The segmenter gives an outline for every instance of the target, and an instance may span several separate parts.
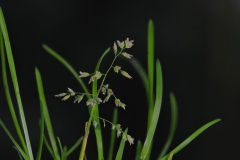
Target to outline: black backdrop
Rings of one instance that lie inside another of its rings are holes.
[[[223,121],[215,125],[195,140],[186,148],[176,155],[174,159],[192,159],[196,160],[211,159],[237,159],[239,139],[239,118],[240,72],[240,56],[239,51],[240,33],[239,29],[240,25],[240,2],[236,0],[221,1],[215,0],[187,0],[179,1],[175,0],[123,1],[102,1],[46,0],[26,1],[2,0],[0,4],[3,10],[8,29],[18,76],[20,88],[31,140],[35,154],[37,149],[39,133],[38,120],[40,116],[39,111],[39,102],[33,68],[38,67],[42,75],[48,105],[56,136],[60,137],[62,143],[71,146],[78,138],[84,134],[84,124],[88,117],[87,108],[84,103],[77,105],[71,100],[63,102],[52,95],[68,90],[68,87],[80,91],[82,91],[75,79],[61,64],[42,49],[41,45],[45,43],[55,50],[70,62],[77,71],[93,71],[97,61],[106,48],[112,47],[114,40],[123,40],[128,37],[134,40],[134,47],[128,52],[143,63],[146,68],[147,38],[147,29],[148,19],[152,19],[155,25],[155,55],[161,62],[163,71],[164,89],[163,106],[159,125],[155,136],[152,159],[156,158],[167,135],[170,116],[168,94],[173,90],[178,101],[179,109],[179,119],[177,131],[171,148],[175,147],[200,126],[207,122],[219,117]],[[119,109],[119,122],[123,128],[129,127],[129,132],[135,139],[135,144],[140,138],[143,142],[146,128],[146,96],[139,77],[131,66],[126,61],[118,60],[118,63],[134,77],[131,81],[113,73],[107,81],[126,104],[126,111]],[[0,159],[18,159],[17,152],[13,149],[13,145],[4,131],[0,128]],[[11,132],[16,137],[5,98],[1,78],[0,89],[0,118],[4,121]],[[88,159],[96,159],[97,154],[95,143],[94,133],[92,131],[87,149]],[[107,119],[111,119],[114,106],[112,100],[108,104],[100,106],[100,115]],[[126,144],[124,159],[133,159],[136,146],[130,146]],[[110,126],[108,125],[103,131],[106,151],[109,143]],[[113,55],[112,51],[103,62],[102,70],[106,69]],[[48,152],[44,149],[43,159],[50,159]],[[76,159],[78,152],[74,152],[68,159]]]

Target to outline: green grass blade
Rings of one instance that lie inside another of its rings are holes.
[[[148,87],[148,105],[149,109],[148,110],[148,128],[149,128],[152,118],[152,114],[154,105],[153,102],[154,100],[153,95],[154,77],[154,25],[152,20],[149,20],[148,27]]]
[[[172,160],[173,156],[173,152],[172,154],[171,152],[167,160]]]
[[[50,145],[45,136],[44,134],[43,141],[44,139],[44,143],[50,154],[54,160],[56,159],[53,151]]]
[[[54,154],[57,160],[60,160],[59,154],[55,138],[51,122],[45,98],[43,86],[41,77],[40,73],[36,67],[35,69],[35,73],[36,77],[37,85],[39,96],[40,102],[42,106],[44,117],[45,122],[48,133],[52,147]]]
[[[23,158],[21,154],[15,146],[12,147],[17,151],[17,152],[20,160],[23,160]]]
[[[104,156],[102,136],[101,130],[101,126],[99,125],[99,126],[94,128],[96,137],[97,145],[98,155],[98,159],[101,160],[102,160]],[[108,48],[102,55],[99,60],[96,66],[95,71],[98,71],[100,67],[101,63],[103,59],[110,50],[110,48]],[[97,81],[94,81],[92,84],[92,93],[93,95],[97,95],[98,92]],[[94,115],[99,116],[98,105],[96,105],[94,110],[93,115],[89,115],[92,117]],[[94,119],[96,120],[98,124],[100,124],[100,123],[98,118]],[[91,121],[87,122],[90,123],[91,123]],[[90,120],[92,119],[91,117]]]
[[[11,134],[6,127],[2,121],[1,119],[0,121],[0,126],[2,126],[2,127],[9,137],[15,146],[18,151],[22,156],[25,160],[29,160],[30,158],[29,159],[28,155],[26,155],[22,149],[15,140]]]
[[[165,143],[163,148],[160,154],[159,155],[158,159],[160,160],[167,152],[169,148],[175,133],[176,127],[177,127],[178,111],[177,102],[175,97],[173,93],[170,93],[170,97],[171,111],[171,120],[170,129],[166,143]]]
[[[110,148],[109,146],[108,160],[112,160],[113,158],[114,144],[115,144],[116,134],[114,130],[111,130],[111,131],[110,146],[109,144]],[[117,124],[118,118],[118,109],[115,108],[113,114],[113,118],[112,122],[113,124]]]
[[[63,152],[62,157],[63,155],[62,159],[64,160],[67,160],[67,155],[66,157],[67,151],[67,147],[65,145],[63,148]]]
[[[80,145],[83,139],[83,137],[81,137],[71,148],[67,151],[66,156],[67,157]]]
[[[27,152],[27,148],[22,132],[19,124],[18,121],[12,101],[8,85],[7,72],[5,60],[4,43],[1,30],[0,28],[0,50],[2,66],[2,72],[3,84],[7,101],[12,118],[13,122],[19,138],[22,146],[25,152]]]
[[[137,146],[136,153],[135,160],[140,160],[141,153],[142,149],[142,145],[141,141],[139,141],[137,142]]]
[[[149,20],[148,27],[148,86],[149,84],[147,93],[148,97],[148,119],[147,132],[151,124],[153,110],[154,108],[154,98],[153,94],[154,78],[154,25],[152,20]],[[148,154],[145,159],[148,160],[150,159],[151,152],[152,146],[150,145],[148,150]]]
[[[124,137],[122,134],[122,139],[117,153],[116,158],[115,160],[122,160],[123,158],[122,159],[124,147],[125,147],[125,142]],[[121,133],[127,135],[128,129],[128,128],[123,132],[125,133]]]
[[[95,71],[98,71],[100,67],[101,63],[103,59],[106,55],[108,52],[109,54],[110,48],[107,48],[102,55],[98,61],[97,65],[96,66]]]
[[[148,78],[147,74],[145,70],[142,66],[141,64],[136,58],[132,57],[130,61],[129,61],[131,64],[135,69],[139,75],[141,79],[143,84],[146,91],[146,95],[148,96],[148,86],[149,86],[148,82]]]
[[[156,128],[158,121],[159,116],[160,114],[162,98],[163,87],[162,84],[162,73],[160,63],[157,59],[156,66],[156,97],[154,109],[152,116],[151,125],[149,127],[146,139],[144,143],[144,145],[141,154],[141,158],[144,160],[146,157],[148,153],[149,149],[151,146],[153,138]]]
[[[185,147],[193,140],[204,131],[211,126],[216,123],[222,120],[219,119],[216,119],[214,120],[210,122],[209,122],[201,127],[197,130],[185,140],[183,142],[170,152],[170,154],[173,153],[171,154],[175,154],[177,153]],[[166,155],[166,156],[161,159],[162,160],[166,160],[168,158],[169,154]]]
[[[59,137],[57,137],[57,140],[59,145],[61,156],[61,160],[63,160],[63,150],[61,142]]]
[[[90,93],[85,84],[82,80],[83,79],[79,78],[79,75],[74,69],[65,59],[52,49],[48,46],[45,44],[43,44],[42,47],[51,55],[64,65],[73,75],[79,83],[81,87],[82,87],[84,92],[89,94]],[[89,95],[85,95],[89,98],[91,97]]]
[[[6,51],[7,55],[8,62],[11,75],[12,80],[15,93],[17,101],[22,126],[25,138],[25,140],[27,147],[28,154],[30,158],[30,160],[33,160],[32,148],[31,147],[28,131],[26,122],[24,112],[22,103],[20,94],[18,82],[16,73],[15,66],[12,53],[11,47],[7,30],[4,18],[1,7],[0,10],[0,28],[1,28],[5,44]]]
[[[39,145],[37,155],[36,160],[41,160],[42,150],[43,145],[44,133],[44,118],[43,109],[40,103],[41,120],[40,118],[40,132]]]

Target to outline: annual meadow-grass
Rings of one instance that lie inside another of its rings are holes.
[[[37,155],[33,154],[30,138],[28,124],[25,118],[18,81],[9,38],[3,14],[0,7],[0,47],[2,76],[6,98],[10,112],[18,137],[13,137],[1,119],[0,124],[3,129],[11,140],[15,149],[19,155],[19,159],[32,160],[40,160],[43,154],[42,150],[45,146],[54,160],[66,160],[72,152],[79,152],[79,160],[87,159],[88,151],[88,142],[89,134],[95,134],[98,154],[98,160],[106,159],[110,160],[114,159],[119,160],[123,159],[125,144],[127,141],[132,147],[136,147],[135,159],[149,160],[152,153],[154,139],[154,134],[156,130],[162,105],[163,83],[162,71],[160,61],[154,57],[154,26],[153,21],[149,20],[148,29],[148,43],[147,70],[145,70],[137,59],[131,54],[131,47],[139,47],[134,45],[134,41],[128,38],[124,40],[113,42],[112,50],[108,47],[99,59],[94,71],[75,71],[71,65],[55,51],[45,44],[42,45],[43,49],[66,67],[76,79],[81,87],[82,91],[77,91],[73,88],[69,88],[64,92],[56,94],[55,97],[60,97],[63,101],[70,100],[81,105],[88,107],[89,114],[89,118],[84,126],[79,126],[86,132],[77,140],[75,144],[69,148],[63,145],[60,138],[55,136],[54,131],[51,121],[51,115],[49,114],[40,72],[36,67],[35,74],[39,98],[39,104],[41,115],[39,122],[39,130],[40,134]],[[111,84],[106,84],[105,80],[109,77],[109,72],[114,72],[130,80],[133,78],[125,69],[121,67],[121,62],[117,61],[121,56],[130,62],[140,76],[147,95],[148,106],[147,117],[147,133],[145,139],[138,140],[130,135],[135,130],[128,131],[128,128],[124,128],[117,122],[119,109],[126,110],[128,105],[124,103],[124,98],[117,94],[118,92],[111,88]],[[178,111],[176,98],[173,93],[169,93],[169,97],[171,109],[171,121],[169,133],[162,150],[159,150],[157,160],[170,160],[180,151],[205,130],[214,124],[220,121],[219,118],[205,124],[188,137],[181,143],[172,150],[168,150],[173,139],[177,125]],[[112,114],[113,120],[107,120],[98,113],[104,103],[109,103],[108,99],[114,99],[116,108]],[[114,58],[109,63],[110,65],[106,71],[101,71],[101,65],[102,61],[109,53],[114,54]],[[102,138],[103,132],[111,132],[110,143],[109,148],[104,148],[104,142]],[[10,82],[12,82],[15,97],[17,101],[17,110],[14,108],[9,88]],[[115,143],[115,139],[121,136],[121,141],[119,147]],[[111,131],[101,129],[107,125],[111,125]],[[11,75],[11,80],[7,80],[7,75],[8,67]],[[117,148],[117,153],[114,155],[114,148]],[[88,79],[88,84],[85,84],[84,79]],[[15,113],[19,112],[19,118]],[[89,131],[94,129],[94,133]],[[19,139],[19,144],[16,139]]]

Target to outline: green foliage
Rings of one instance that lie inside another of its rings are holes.
[[[107,122],[112,128],[111,132],[110,145],[108,153],[108,160],[112,160],[115,157],[116,160],[121,160],[123,156],[126,140],[131,146],[134,142],[134,138],[128,134],[128,128],[123,131],[121,126],[118,122],[118,108],[114,110],[112,122],[100,117],[99,112],[99,104],[108,102],[109,98],[114,98],[116,107],[120,107],[121,109],[125,109],[127,105],[120,100],[115,94],[109,84],[104,84],[110,70],[129,79],[133,77],[119,65],[116,60],[120,56],[130,60],[130,62],[139,74],[145,88],[148,102],[148,114],[146,131],[147,133],[143,146],[139,139],[137,143],[135,160],[142,159],[149,160],[154,140],[154,136],[160,115],[162,100],[163,89],[162,70],[159,60],[154,60],[154,25],[151,19],[148,24],[148,62],[147,73],[143,68],[139,61],[130,54],[124,51],[133,47],[133,40],[127,39],[123,41],[116,41],[113,45],[113,49],[114,57],[110,64],[108,69],[104,72],[100,71],[101,63],[110,51],[110,48],[106,49],[100,58],[93,73],[80,71],[79,75],[68,62],[56,52],[43,43],[43,48],[51,55],[66,67],[73,75],[79,83],[84,92],[76,92],[70,88],[66,91],[54,96],[61,97],[63,101],[67,100],[74,97],[74,103],[80,103],[87,97],[86,104],[89,110],[89,119],[86,123],[85,127],[79,126],[86,131],[84,136],[79,138],[72,147],[68,151],[67,147],[62,145],[59,137],[55,137],[45,97],[41,75],[38,69],[35,67],[35,73],[40,104],[40,113],[39,127],[40,133],[38,150],[37,151],[36,160],[40,160],[42,156],[43,143],[54,160],[67,160],[67,157],[82,143],[79,160],[86,159],[86,152],[90,129],[91,124],[95,132],[98,154],[98,160],[104,160],[104,154],[101,122],[103,122],[104,128]],[[0,9],[0,47],[2,75],[6,97],[10,112],[19,139],[20,145],[0,119],[0,125],[11,140],[21,159],[30,160],[34,160],[33,155],[22,103],[19,89],[17,76],[15,67],[10,43],[5,22],[1,8]],[[169,133],[163,148],[159,153],[158,160],[172,160],[174,155],[185,147],[205,130],[214,124],[220,121],[220,119],[213,120],[202,126],[174,149],[169,152],[169,148],[174,137],[177,125],[178,111],[177,102],[173,93],[170,92],[171,120]],[[7,69],[5,59],[6,55],[15,94],[18,106],[18,111],[20,115],[20,119],[17,118],[10,93],[7,75]],[[115,140],[116,137],[121,137],[121,141],[116,156],[114,156]],[[90,93],[82,78],[89,78],[88,83],[92,83],[92,88]],[[45,135],[45,127],[48,136]],[[104,98],[100,98],[103,94]]]
[[[117,153],[116,158],[115,160],[122,160],[123,153],[125,145],[125,141],[126,137],[122,136],[122,139]],[[124,135],[126,135],[128,131],[128,129],[127,129],[124,131]]]
[[[160,62],[157,59],[156,66],[156,99],[155,103],[154,110],[151,117],[152,118],[151,121],[148,131],[146,139],[144,144],[143,147],[140,159],[145,159],[147,155],[152,144],[153,137],[155,132],[156,128],[160,113],[162,100],[162,78]]]
[[[136,153],[135,160],[139,160],[141,156],[142,146],[143,148],[141,141],[138,141],[137,146]]]
[[[160,154],[159,155],[158,159],[162,159],[160,158],[163,157],[166,153],[169,148],[171,143],[174,136],[177,125],[178,110],[177,105],[176,99],[173,93],[170,93],[170,97],[171,111],[171,119],[170,130],[165,144],[164,145],[164,146]]]
[[[116,135],[114,130],[112,130],[111,133],[110,143],[109,148],[108,156],[108,160],[112,160],[113,156],[114,147]],[[115,108],[113,114],[113,118],[112,122],[113,124],[117,124],[118,116],[118,110],[116,109]]]
[[[174,149],[171,152],[161,159],[162,160],[164,160],[168,158],[170,154],[175,154],[177,153],[185,147],[193,140],[204,131],[211,126],[216,123],[220,121],[220,119],[215,119],[217,120],[214,120],[210,122],[209,122],[201,127],[197,130],[185,140]]]
[[[22,126],[25,140],[23,139],[21,131],[19,129],[19,123],[17,123],[15,122],[16,129],[23,147],[26,153],[28,158],[31,160],[33,160],[33,155],[29,137],[27,126],[24,113],[23,107],[20,94],[18,82],[16,73],[15,66],[12,53],[10,42],[6,26],[4,18],[1,7],[0,9],[0,21],[1,37],[4,37],[0,40],[4,39],[4,42],[1,42],[1,46],[4,43],[6,51],[7,58],[11,75],[11,77],[15,94],[17,100],[18,108],[20,116],[20,119]],[[5,92],[9,92],[8,89],[8,87],[6,87],[5,90]],[[4,54],[3,48],[1,51],[2,53],[0,54]],[[9,101],[11,101],[10,94],[8,100]],[[12,105],[12,102],[8,102],[8,104]],[[14,110],[10,105],[10,110]],[[0,56],[3,57],[2,61],[4,61],[4,56]],[[14,121],[16,120],[14,116],[14,115],[11,116],[14,117]],[[6,72],[6,68],[4,66],[5,71],[3,72]],[[12,113],[15,114],[15,111],[12,111]],[[5,77],[6,78],[2,77],[6,80],[8,79]],[[8,95],[10,93],[6,93],[8,97]],[[3,75],[6,76],[6,75],[7,74]]]

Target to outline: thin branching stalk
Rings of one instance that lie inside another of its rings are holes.
[[[92,107],[90,115],[88,122],[86,122],[85,131],[85,133],[81,149],[80,154],[79,160],[83,160],[84,159],[86,147],[89,134],[90,130],[90,128],[89,130],[91,124],[95,108],[96,108],[96,105]],[[117,58],[122,52],[124,48],[118,53],[120,54],[115,55],[115,56],[110,66],[106,72],[104,76],[100,86],[97,93],[96,97],[98,97],[98,96],[100,93],[102,87],[108,74]]]

